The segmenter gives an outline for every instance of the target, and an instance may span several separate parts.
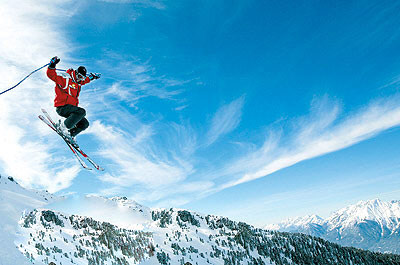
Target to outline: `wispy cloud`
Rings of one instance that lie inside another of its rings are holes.
[[[128,102],[133,108],[141,98],[153,97],[170,100],[176,100],[176,96],[180,94],[184,91],[183,86],[193,80],[180,80],[163,75],[157,74],[156,69],[147,62],[142,62],[135,58],[123,58],[119,55],[109,51],[104,51],[108,58],[99,62],[99,66],[106,70],[107,68],[108,75],[113,77],[113,83],[109,89],[105,90],[100,95],[100,91],[97,91],[97,96],[107,97],[107,102],[111,96],[118,100]]]
[[[136,184],[140,184],[148,188],[157,188],[177,183],[185,179],[192,169],[191,164],[186,161],[175,156],[170,157],[168,154],[159,149],[154,150],[153,143],[151,126],[144,125],[131,135],[119,128],[114,127],[110,125],[105,125],[97,121],[91,126],[91,132],[99,139],[102,146],[101,156],[108,159],[113,162],[107,173],[101,177],[102,181],[119,186],[130,186]]]
[[[211,123],[210,128],[207,134],[206,139],[206,147],[212,144],[216,141],[222,136],[234,130],[239,124],[241,120],[242,113],[242,109],[244,104],[245,97],[243,96],[219,108],[213,117]]]
[[[175,108],[176,111],[180,111],[188,107],[190,105],[183,105]]]
[[[321,101],[322,104],[317,104],[310,115],[300,119],[296,122],[295,131],[290,133],[290,137],[283,142],[280,137],[273,139],[268,139],[261,148],[236,161],[236,164],[242,165],[242,170],[238,171],[238,167],[228,167],[229,172],[239,177],[220,186],[219,190],[237,185],[269,175],[279,170],[293,165],[302,161],[346,148],[374,136],[383,131],[396,126],[400,125],[400,111],[399,96],[397,95],[390,98],[383,99],[373,102],[367,106],[355,112],[344,117],[339,117],[339,105],[329,102],[326,98]]]

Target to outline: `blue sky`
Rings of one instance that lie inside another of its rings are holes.
[[[399,167],[400,105],[398,89],[400,83],[398,49],[400,42],[399,18],[400,4],[392,1],[305,1],[296,3],[289,1],[161,1],[155,0],[57,1],[20,1],[16,4],[1,3],[0,27],[6,41],[0,44],[0,71],[6,73],[0,83],[1,87],[8,88],[32,70],[46,63],[54,55],[60,56],[60,69],[85,65],[89,72],[102,72],[102,78],[84,87],[80,97],[80,105],[86,109],[91,127],[77,139],[82,148],[107,169],[104,173],[83,171],[59,138],[35,118],[43,106],[56,116],[52,103],[54,96],[53,85],[42,71],[0,98],[0,128],[5,134],[0,141],[0,168],[3,174],[13,175],[23,186],[46,189],[58,194],[126,196],[148,206],[186,208],[205,213],[223,215],[259,226],[285,218],[314,213],[326,216],[332,211],[360,200],[379,198],[386,200],[399,199],[400,192]]]

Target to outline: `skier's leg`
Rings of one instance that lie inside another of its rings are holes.
[[[78,122],[82,120],[86,114],[86,113],[85,109],[76,106],[70,105],[64,105],[66,106],[58,107],[56,108],[56,112],[61,116],[67,118],[64,122],[65,126],[70,130],[74,128],[78,123]]]
[[[63,106],[56,107],[56,110],[57,114],[65,118],[68,118],[71,113],[69,106],[71,105],[65,105]]]
[[[76,125],[75,127],[70,130],[71,136],[74,137],[84,130],[88,128],[89,127],[89,123],[87,119],[86,118],[82,118]]]

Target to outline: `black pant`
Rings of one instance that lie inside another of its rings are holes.
[[[86,113],[85,109],[75,106],[67,104],[68,105],[61,106],[56,108],[56,112],[67,120],[64,121],[65,126],[70,130],[71,136],[75,137],[77,135],[81,132],[89,127],[89,123],[87,119],[83,117],[85,117]]]

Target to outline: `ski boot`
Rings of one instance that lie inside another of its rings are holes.
[[[65,139],[71,144],[76,147],[79,148],[79,147],[75,139],[76,138],[72,136],[69,130],[61,120],[61,118],[56,125],[57,125],[56,128],[60,134],[62,134]]]

